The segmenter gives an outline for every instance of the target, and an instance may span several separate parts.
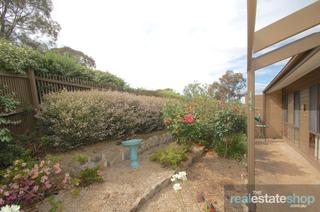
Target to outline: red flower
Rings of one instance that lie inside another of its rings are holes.
[[[184,116],[184,122],[186,123],[190,123],[194,122],[194,118],[192,114],[188,114]]]

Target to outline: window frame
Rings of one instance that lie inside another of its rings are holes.
[[[293,124],[295,128],[300,128],[301,116],[301,97],[299,89],[298,91],[293,92]]]
[[[312,85],[309,90],[309,131],[313,133],[320,133],[320,84],[314,84],[316,85]],[[312,116],[316,116],[315,125],[316,126],[312,127],[312,121],[311,117],[314,117]],[[316,92],[315,94],[316,98],[315,102],[312,102],[313,98],[314,99],[313,95],[314,93],[312,92]],[[313,112],[313,108],[315,107],[316,112]],[[314,89],[316,90],[311,90]]]
[[[288,109],[289,107],[288,95],[286,92],[283,96],[283,119],[285,123],[288,123],[289,117]]]

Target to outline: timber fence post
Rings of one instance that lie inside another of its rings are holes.
[[[36,80],[35,76],[34,71],[29,69],[28,72],[28,76],[30,84],[31,94],[33,106],[36,108],[39,108],[40,103],[39,102],[38,93],[36,84]]]

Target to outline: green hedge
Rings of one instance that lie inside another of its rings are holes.
[[[101,85],[107,86],[114,89],[120,90],[124,90],[127,86],[124,80],[110,73],[97,70],[84,66],[80,64],[72,57],[67,55],[63,55],[53,50],[43,51],[38,50],[25,46],[13,44],[3,39],[0,39],[0,71],[10,73],[15,73],[19,74],[25,73],[28,69],[32,69],[37,73],[43,73],[59,75],[70,77],[76,77],[80,79],[85,80],[93,81]]]
[[[155,97],[139,96],[122,92],[111,91],[107,92],[95,91],[80,91],[76,92],[64,92],[52,94],[46,97],[44,103],[36,116],[39,120],[39,125],[48,136],[43,141],[48,145],[56,147],[70,148],[84,144],[91,143],[111,138],[123,138],[138,133],[145,133],[164,128],[161,116],[161,109],[167,100],[163,98]]]

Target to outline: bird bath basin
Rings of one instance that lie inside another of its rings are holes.
[[[127,140],[122,142],[122,145],[129,147],[130,153],[131,167],[133,168],[137,168],[138,166],[138,158],[137,149],[137,145],[141,143],[143,141],[140,139],[130,139],[132,140]]]

